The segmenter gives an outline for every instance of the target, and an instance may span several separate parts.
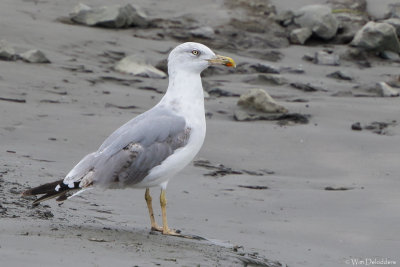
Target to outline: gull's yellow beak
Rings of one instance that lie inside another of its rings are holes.
[[[229,67],[236,67],[236,63],[235,62],[232,58],[224,56],[218,55],[208,60],[208,62],[212,65],[223,65]]]

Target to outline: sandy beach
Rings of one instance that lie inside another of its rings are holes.
[[[52,63],[48,64],[35,64],[22,61],[0,61],[0,190],[0,266],[164,266],[260,266],[352,266],[356,260],[376,259],[374,266],[400,266],[399,146],[400,142],[399,111],[400,97],[380,97],[361,90],[369,85],[394,80],[399,74],[400,63],[375,57],[368,58],[370,67],[361,67],[353,60],[341,60],[340,66],[317,65],[302,58],[326,48],[342,55],[349,45],[317,42],[313,44],[256,49],[280,54],[275,63],[250,54],[254,47],[235,49],[204,42],[218,53],[234,58],[238,65],[237,70],[213,69],[203,77],[204,89],[218,88],[240,95],[252,88],[264,89],[290,112],[309,116],[308,124],[292,123],[282,125],[276,121],[235,121],[238,97],[209,96],[205,101],[207,117],[207,134],[205,142],[196,160],[207,160],[212,166],[225,165],[225,171],[219,172],[192,163],[170,181],[167,192],[169,222],[172,227],[205,240],[192,240],[166,236],[151,231],[143,190],[91,190],[61,204],[50,200],[35,208],[31,207],[32,198],[21,198],[20,193],[27,188],[60,179],[85,155],[97,149],[104,139],[122,124],[155,105],[161,98],[168,84],[168,79],[154,79],[122,74],[112,69],[119,56],[142,53],[154,66],[166,59],[170,50],[181,42],[177,39],[162,37],[158,28],[140,29],[109,29],[65,23],[66,18],[78,1],[4,0],[0,4],[0,38],[11,44],[18,53],[32,49],[40,49]],[[141,7],[151,19],[193,18],[199,24],[217,28],[234,17],[243,18],[239,9],[232,9],[223,1],[140,1],[131,3]],[[257,63],[266,63],[282,70],[300,68],[304,73],[280,71],[287,82],[281,85],[271,85],[256,79],[257,73],[244,70]],[[387,125],[378,133],[364,128],[360,131],[352,130],[352,125],[358,122],[363,126],[378,122]],[[369,11],[382,16],[388,4],[394,1],[383,1],[379,7],[368,1]],[[352,74],[353,80],[332,79],[326,75],[338,70]],[[312,84],[321,89],[311,92],[295,89],[290,83]],[[291,1],[272,1],[278,11],[285,10]],[[92,6],[109,5],[109,1],[88,0],[84,3]],[[325,2],[302,0],[292,7]],[[158,203],[159,188],[152,188],[153,199]],[[161,221],[160,207],[155,205],[156,220]],[[119,0],[112,3],[124,4],[128,2]]]

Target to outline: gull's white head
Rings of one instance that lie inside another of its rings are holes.
[[[170,75],[174,72],[183,70],[185,71],[197,73],[199,74],[210,65],[224,65],[230,67],[235,67],[236,65],[232,58],[216,55],[211,49],[204,45],[199,43],[191,42],[187,42],[179,45],[170,52],[168,59],[168,71]]]

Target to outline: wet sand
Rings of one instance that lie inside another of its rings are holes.
[[[23,1],[5,0],[0,3],[0,18],[1,38],[12,44],[18,52],[34,48],[41,49],[53,63],[45,65],[0,61],[0,97],[25,101],[0,101],[0,221],[0,255],[3,266],[70,266],[72,262],[79,266],[243,266],[242,257],[259,260],[268,259],[292,266],[345,266],[349,259],[387,258],[398,262],[400,209],[398,149],[400,129],[396,122],[384,135],[365,130],[353,131],[350,126],[357,121],[364,125],[374,122],[391,122],[399,117],[399,98],[357,97],[344,94],[358,84],[368,84],[386,80],[399,74],[399,63],[371,59],[372,67],[361,69],[353,62],[345,62],[339,67],[315,65],[302,59],[304,54],[321,50],[323,46],[291,46],[279,49],[284,59],[271,63],[278,67],[303,67],[305,74],[282,73],[288,81],[318,84],[325,91],[303,92],[287,85],[279,86],[254,85],[243,81],[251,74],[225,73],[205,77],[203,81],[240,94],[251,88],[263,88],[292,112],[311,115],[310,123],[283,126],[268,121],[238,122],[232,119],[238,97],[212,97],[206,100],[207,120],[207,136],[204,146],[196,159],[204,159],[243,172],[221,176],[209,176],[210,170],[192,164],[171,181],[167,191],[169,224],[183,232],[204,237],[203,241],[166,237],[150,231],[143,190],[92,190],[60,205],[52,201],[31,209],[29,199],[21,199],[19,193],[25,188],[61,178],[86,154],[95,150],[113,130],[158,102],[162,94],[142,88],[166,88],[168,80],[139,78],[116,73],[111,69],[114,62],[108,51],[124,52],[128,54],[142,52],[155,64],[167,57],[167,52],[179,41],[142,39],[133,36],[134,29],[114,30],[62,24],[56,18],[67,15],[75,4],[63,1]],[[229,10],[223,9],[220,1],[204,1],[204,7],[195,1],[189,6],[177,0],[170,5],[153,1],[136,1],[152,17],[171,17],[189,14],[212,25],[228,20]],[[230,56],[240,63],[258,63],[260,59],[248,57],[236,51],[219,49],[218,53]],[[339,81],[325,76],[338,69],[349,71],[356,78],[352,81]],[[105,80],[105,75],[123,79],[129,86],[123,85],[115,80]],[[87,4],[108,4],[108,1],[86,1]],[[156,220],[161,221],[160,209],[156,204]],[[159,191],[156,187],[152,192],[154,200],[158,198]],[[331,45],[332,50],[341,51],[346,47]],[[182,8],[176,13],[170,12],[174,5]],[[298,102],[293,99],[303,99],[307,102]],[[219,16],[213,20],[213,12]]]

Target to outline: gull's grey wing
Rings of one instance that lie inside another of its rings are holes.
[[[167,109],[157,108],[144,113],[123,125],[108,137],[100,147],[98,151],[87,156],[71,171],[64,181],[65,184],[78,181],[85,177],[87,173],[91,172],[90,178],[93,181],[85,181],[85,183],[92,182],[106,187],[123,186],[137,183],[143,180],[152,168],[160,164],[177,149],[186,145],[190,135],[190,130],[187,126],[184,118],[176,115]]]

